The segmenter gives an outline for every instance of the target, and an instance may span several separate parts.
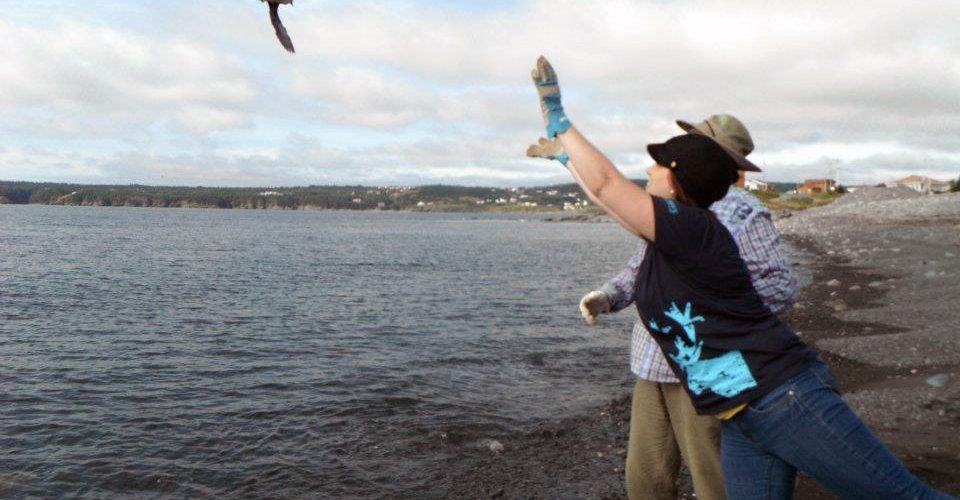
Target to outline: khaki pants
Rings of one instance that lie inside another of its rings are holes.
[[[675,500],[677,495],[676,486],[681,454],[692,475],[695,492],[698,500],[721,500],[725,498],[720,453],[720,421],[712,416],[700,416],[696,414],[688,396],[680,384],[660,383],[638,380],[633,395],[629,442],[626,469],[626,479],[628,495],[631,500]]]

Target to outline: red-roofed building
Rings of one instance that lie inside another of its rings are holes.
[[[802,194],[809,195],[824,193],[835,192],[836,190],[836,184],[834,180],[830,179],[806,179],[804,183],[797,187],[797,191]]]

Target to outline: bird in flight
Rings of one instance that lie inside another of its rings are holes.
[[[279,17],[278,11],[280,4],[292,4],[294,0],[261,0],[261,2],[265,2],[269,4],[271,22],[275,30],[276,35],[283,47],[290,53],[295,53],[293,44],[288,34]]]

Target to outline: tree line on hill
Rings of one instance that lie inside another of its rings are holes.
[[[562,207],[564,203],[586,198],[574,183],[538,188],[518,189],[437,185],[409,187],[327,186],[260,188],[174,187],[135,185],[87,185],[56,183],[0,182],[0,203],[95,206],[170,207],[272,209],[407,210],[484,210],[517,206],[529,208]]]
[[[380,187],[360,186],[326,186],[238,188],[125,185],[93,185],[0,181],[0,204],[31,204],[96,206],[281,209],[390,210],[455,211],[550,210],[559,210],[566,206],[585,207],[587,198],[577,184],[570,183],[528,188],[496,188],[441,185]],[[779,192],[792,189],[793,183],[772,183]],[[634,180],[638,185],[645,186],[645,180]]]

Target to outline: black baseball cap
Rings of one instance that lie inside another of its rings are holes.
[[[651,157],[660,165],[671,169],[684,193],[701,207],[706,208],[725,196],[729,187],[738,177],[738,163],[733,157],[733,152],[722,146],[714,140],[701,134],[691,133],[673,137],[664,143],[647,145],[647,149]]]

